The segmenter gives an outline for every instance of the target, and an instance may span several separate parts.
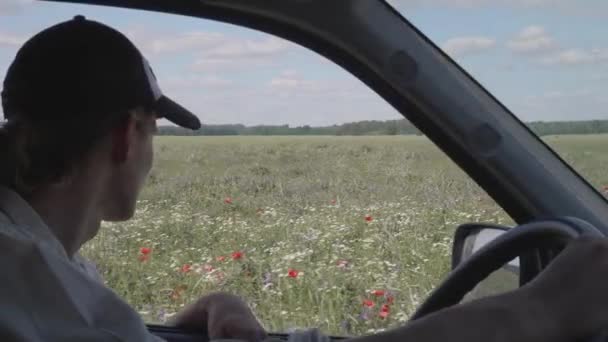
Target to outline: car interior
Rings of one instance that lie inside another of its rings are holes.
[[[357,79],[410,122],[494,200],[514,221],[514,226],[464,221],[457,223],[451,248],[451,270],[408,319],[415,320],[447,307],[493,293],[480,285],[491,278],[506,288],[524,285],[538,275],[569,242],[582,236],[605,236],[608,232],[608,204],[603,194],[582,177],[557,153],[451,57],[390,3],[383,0],[328,1],[324,0],[179,0],[45,0],[60,3],[121,8],[141,12],[153,12],[224,23],[265,33],[294,43],[330,61]],[[207,341],[206,332],[185,330],[159,324],[148,324],[149,331],[169,341]],[[276,331],[270,337],[286,340],[289,332]],[[348,336],[332,336],[337,341]]]

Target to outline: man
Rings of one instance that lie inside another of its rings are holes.
[[[0,340],[5,341],[152,341],[158,339],[150,334],[136,312],[100,282],[98,276],[78,254],[80,247],[98,233],[101,221],[123,221],[133,217],[137,198],[152,165],[153,153],[152,141],[158,118],[165,118],[183,127],[197,129],[201,124],[194,115],[162,94],[151,69],[136,47],[120,33],[104,25],[79,16],[41,32],[24,44],[8,70],[1,95],[6,122],[0,129],[0,264],[3,276],[0,286]],[[608,308],[608,276],[608,244],[602,240],[576,242],[564,252],[541,277],[523,288],[511,293],[444,310],[389,332],[355,339],[364,342],[387,341],[558,341],[587,336],[608,325],[608,315],[603,315],[604,306]],[[215,293],[202,298],[179,313],[173,323],[178,326],[207,330],[211,338],[234,338],[256,341],[265,339],[265,332],[243,301],[227,294]],[[325,341],[317,330],[292,335],[291,340]]]

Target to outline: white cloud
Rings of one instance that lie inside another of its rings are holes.
[[[156,39],[149,42],[148,48],[154,53],[176,53],[201,49],[205,49],[221,43],[225,38],[222,34],[213,32],[189,32],[187,33],[182,33],[175,37],[164,39]]]
[[[561,6],[566,5],[580,5],[580,0],[389,0],[390,3],[396,6],[412,7],[423,6],[438,6],[461,7],[473,7],[494,6],[525,7],[553,7],[559,5]]]
[[[583,88],[577,89],[572,89],[550,90],[525,97],[512,105],[512,108],[517,115],[528,121],[577,120],[606,119],[606,114],[604,110],[605,106],[605,101],[602,95],[603,92],[601,88]]]
[[[23,7],[33,3],[34,0],[0,0],[0,15],[4,15],[11,14],[22,9]]]
[[[209,89],[225,89],[235,84],[233,81],[225,78],[213,75],[207,75],[203,76],[197,75],[189,75],[181,77],[174,76],[163,79],[161,86],[169,90],[169,92],[204,88]]]
[[[399,10],[410,12],[418,8],[437,8],[442,9],[447,7],[467,9],[472,8],[486,8],[490,7],[522,10],[533,9],[541,9],[549,11],[555,11],[567,16],[579,16],[599,18],[603,18],[608,17],[608,2],[600,0],[594,1],[568,0],[389,0],[389,2]]]
[[[194,61],[192,68],[196,71],[222,70],[231,69],[247,69],[272,65],[275,58],[288,52],[294,45],[284,40],[272,36],[268,36],[257,40],[229,37],[212,48],[202,51],[199,58]]]
[[[260,34],[255,38],[245,38],[214,31],[195,31],[178,33],[152,32],[147,28],[142,26],[137,26],[126,30],[126,35],[143,51],[146,56],[154,57],[173,56],[187,53],[192,57],[191,71],[203,71],[234,70],[271,65],[274,58],[289,51],[295,45],[285,40],[266,34]]]
[[[148,28],[140,26],[130,28],[126,31],[126,35],[135,42],[137,46],[149,53],[160,54],[166,53],[170,54],[184,52],[195,52],[205,57],[213,59],[230,59],[258,57],[263,57],[273,55],[286,51],[291,45],[288,41],[266,34],[260,34],[260,38],[256,39],[248,39],[240,37],[228,35],[220,32],[206,31],[195,31],[176,33],[152,33]]]
[[[271,56],[285,52],[289,47],[287,41],[271,36],[265,39],[255,40],[231,39],[227,39],[217,46],[203,53],[205,57],[213,59],[230,59],[251,58],[255,58]]]
[[[562,50],[556,53],[541,59],[541,63],[548,65],[555,65],[570,66],[588,64],[593,64],[608,63],[608,48],[594,48],[592,49],[572,49]]]
[[[466,8],[496,5],[525,6],[538,6],[553,2],[562,2],[558,0],[483,0],[388,0],[393,5],[399,7],[406,7],[406,8],[426,6],[462,7]]]
[[[515,52],[522,53],[542,53],[554,50],[557,46],[553,38],[546,31],[542,26],[528,26],[520,31],[518,35],[507,43],[508,48]]]
[[[442,48],[450,55],[456,57],[474,53],[478,53],[492,48],[496,45],[496,41],[492,38],[477,36],[473,36],[471,37],[459,37],[450,39],[443,44],[442,43]]]
[[[212,48],[223,43],[228,39],[224,34],[217,32],[195,31],[170,34],[154,34],[144,27],[134,27],[124,33],[141,49],[147,54],[172,54],[193,51],[198,51]]]
[[[328,79],[308,78],[303,74],[294,70],[287,69],[255,85],[234,81],[227,91],[220,89],[214,91],[197,87],[174,92],[166,92],[174,99],[199,115],[202,121],[209,124],[228,123],[243,123],[248,125],[269,124],[311,125],[316,126],[370,119],[382,120],[399,118],[400,114],[364,84],[346,72],[339,76]]]
[[[515,52],[524,54],[533,55],[536,62],[544,65],[561,66],[569,66],[606,63],[608,62],[608,48],[561,48],[552,36],[548,34],[544,28],[540,26],[528,26],[521,30],[516,37],[507,43],[507,47]]]
[[[305,88],[310,89],[314,88],[316,86],[316,82],[304,79],[297,71],[291,70],[286,70],[282,72],[277,76],[271,79],[268,84],[271,87],[278,90],[299,88],[301,89]]]
[[[18,47],[24,43],[26,39],[24,37],[10,33],[0,32],[0,47]]]

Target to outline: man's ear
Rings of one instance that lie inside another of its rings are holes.
[[[112,130],[112,160],[117,163],[124,163],[129,157],[131,153],[134,136],[136,128],[136,125],[134,116],[130,114],[127,119],[122,122]]]

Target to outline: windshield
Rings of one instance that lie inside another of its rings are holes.
[[[155,161],[132,221],[112,223],[104,221],[98,235],[84,247],[82,253],[95,263],[102,279],[140,314],[147,323],[165,323],[185,305],[212,291],[232,292],[247,300],[269,331],[282,332],[297,328],[317,327],[326,333],[336,335],[361,335],[403,324],[449,269],[452,232],[457,225],[471,220],[508,224],[511,219],[465,174],[391,106],[352,75],[309,50],[267,34],[210,21],[158,13],[68,4],[41,3],[11,9],[1,18],[0,35],[1,77],[23,41],[43,28],[81,14],[114,26],[133,40],[149,60],[165,93],[199,114],[204,126],[197,132],[185,131],[160,120],[159,136],[155,138]]]
[[[97,265],[101,278],[149,323],[164,323],[189,302],[214,290],[235,293],[245,298],[270,331],[289,331],[296,328],[317,327],[334,335],[360,335],[402,325],[449,271],[452,235],[456,226],[467,222],[514,223],[488,195],[397,111],[350,73],[306,49],[273,36],[238,27],[192,18],[157,13],[77,5],[15,2],[16,6],[0,7],[0,77],[22,43],[38,30],[80,14],[113,25],[134,41],[150,61],[165,93],[199,114],[205,126],[197,132],[183,131],[162,120],[155,142],[155,162],[137,206],[136,217],[126,222],[104,223],[98,235],[83,248],[83,254]],[[394,1],[394,5],[484,84],[597,186],[608,183],[602,170],[607,161],[601,151],[605,137],[597,134],[603,122],[572,123],[580,120],[603,119],[600,106],[584,107],[601,100],[598,87],[585,92],[575,84],[592,85],[593,69],[601,76],[604,58],[589,36],[579,43],[595,57],[572,58],[573,52],[566,53],[566,64],[550,58],[571,41],[557,36],[571,34],[549,24],[569,13],[556,10],[543,14],[544,2],[533,5],[493,6],[483,1],[436,1],[425,3]],[[512,16],[505,24],[491,19],[506,13]],[[581,106],[590,117],[574,111]],[[570,95],[579,100],[568,107]],[[542,54],[535,45],[548,46]]]

